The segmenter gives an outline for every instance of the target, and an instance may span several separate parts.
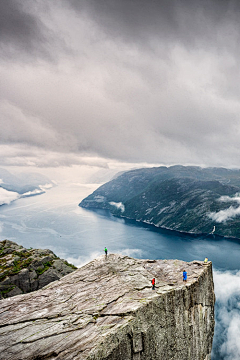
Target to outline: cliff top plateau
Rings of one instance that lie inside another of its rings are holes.
[[[214,327],[214,297],[211,262],[205,264],[201,261],[185,262],[177,260],[139,260],[111,253],[107,258],[103,255],[88,264],[35,292],[16,296],[0,301],[0,359],[23,360],[79,360],[88,359],[129,360],[146,359],[202,360],[210,358]],[[188,274],[187,282],[183,282],[182,275],[184,269]],[[152,290],[151,279],[156,277],[156,289]]]

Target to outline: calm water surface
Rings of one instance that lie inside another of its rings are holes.
[[[116,218],[104,211],[90,211],[78,207],[78,203],[99,186],[93,185],[66,184],[50,189],[46,194],[29,198],[24,198],[5,206],[0,206],[0,230],[1,240],[6,239],[12,240],[28,248],[48,248],[52,250],[59,256],[79,266],[103,253],[103,249],[106,245],[110,252],[120,253],[139,258],[164,259],[179,259],[187,261],[198,260],[203,260],[206,256],[212,261],[216,275],[230,271],[230,276],[235,276],[240,268],[239,258],[240,250],[240,241],[216,237],[192,236],[155,228],[149,225],[138,223],[134,221]],[[234,360],[234,357],[223,356],[224,350],[218,351],[224,344],[225,340],[219,335],[224,332],[228,334],[231,323],[227,323],[215,331],[213,360],[228,359]],[[221,308],[221,303],[216,304],[217,313]],[[220,319],[217,326],[221,325]],[[236,306],[232,309],[236,311]],[[238,308],[239,319],[240,312]]]

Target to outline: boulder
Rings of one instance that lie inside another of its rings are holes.
[[[64,260],[57,257],[51,250],[45,249],[27,249],[22,246],[8,240],[0,241],[0,289],[1,298],[9,297],[17,295],[21,293],[27,293],[41,288],[53,281],[60,279],[63,276],[72,272],[77,268],[70,264],[69,264]],[[2,285],[5,288],[1,288]]]

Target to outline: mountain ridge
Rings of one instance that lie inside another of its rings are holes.
[[[240,194],[240,170],[233,170],[222,168],[209,168],[191,167],[176,165],[171,167],[162,167],[132,170],[124,173],[107,183],[101,186],[86,198],[82,200],[79,206],[91,209],[105,209],[110,211],[114,215],[128,218],[152,224],[158,227],[166,228],[173,230],[196,234],[210,234],[215,228],[215,233],[221,236],[240,238],[240,196],[238,199],[238,194]]]

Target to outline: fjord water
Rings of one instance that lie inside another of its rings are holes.
[[[221,282],[224,274],[230,276],[226,281],[236,283],[240,277],[237,271],[240,270],[239,256],[240,252],[240,240],[226,239],[215,236],[193,236],[156,228],[152,226],[121,218],[116,218],[105,211],[92,211],[80,208],[77,204],[95,189],[98,185],[63,184],[48,191],[42,195],[20,199],[15,202],[0,207],[0,240],[8,239],[14,241],[28,248],[48,248],[52,250],[59,256],[78,266],[82,265],[97,256],[103,254],[105,245],[110,252],[120,253],[139,258],[164,259],[179,259],[187,261],[202,260],[207,257],[212,261],[216,276],[216,281]],[[229,354],[227,339],[232,326],[237,325],[231,322],[232,318],[221,319],[222,306],[219,300],[216,307],[216,314],[217,326],[215,331],[213,360],[228,359],[235,359],[239,350],[235,349],[232,358]],[[233,291],[230,306],[226,305],[226,314],[230,315],[234,312],[240,320],[239,304],[239,291],[235,291],[226,290],[229,294]],[[222,301],[228,302],[225,295]],[[222,283],[221,290],[224,286]]]

